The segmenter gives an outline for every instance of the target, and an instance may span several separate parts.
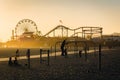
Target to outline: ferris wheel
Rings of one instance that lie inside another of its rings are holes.
[[[37,26],[35,22],[29,19],[22,19],[24,20],[20,20],[17,24],[15,28],[15,33],[18,37],[19,36],[26,32],[33,32],[35,35],[38,31]]]

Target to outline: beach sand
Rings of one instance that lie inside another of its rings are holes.
[[[50,65],[48,66],[47,62],[47,58],[43,58],[43,62],[41,64],[39,58],[31,59],[31,65],[29,70],[28,67],[24,64],[27,64],[27,60],[19,60],[19,64],[20,62],[21,66],[8,66],[8,62],[6,61],[4,61],[0,62],[0,80],[120,80],[120,48],[116,48],[114,49],[102,51],[102,62],[101,71],[99,71],[98,64],[98,53],[94,54],[88,54],[88,58],[86,62],[85,60],[85,56],[83,53],[81,58],[77,55],[73,54],[66,56],[68,57],[61,56],[57,56],[56,58],[53,56],[50,57]],[[12,52],[14,52],[13,50]]]

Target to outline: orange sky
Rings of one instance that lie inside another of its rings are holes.
[[[70,28],[75,28],[85,26],[97,26],[103,27],[103,33],[106,34],[110,34],[116,32],[120,32],[119,29],[120,31],[120,1],[118,0],[0,0],[0,21],[0,40],[3,41],[10,39],[11,34],[11,30],[15,28],[16,25],[20,20],[25,19],[30,19],[36,22],[37,25],[39,30],[44,34],[46,33],[53,28],[60,24],[58,20],[62,20],[64,25]]]

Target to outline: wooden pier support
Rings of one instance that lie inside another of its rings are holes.
[[[101,44],[99,44],[99,71],[101,71]]]

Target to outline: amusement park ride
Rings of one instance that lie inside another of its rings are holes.
[[[39,31],[35,22],[29,19],[22,19],[24,20],[20,20],[17,24],[14,31],[13,29],[12,32],[12,36],[10,41],[6,42],[6,46],[9,47],[49,47],[55,45],[56,42],[63,41],[64,39],[73,40],[90,40],[94,38],[95,37],[101,38],[102,36],[102,28],[100,27],[80,27],[75,29],[71,29],[65,26],[61,25],[59,25],[44,35],[41,34],[41,31]]]

